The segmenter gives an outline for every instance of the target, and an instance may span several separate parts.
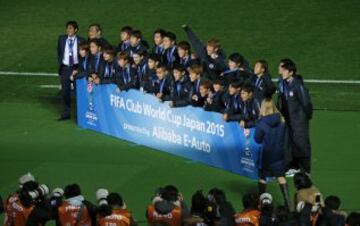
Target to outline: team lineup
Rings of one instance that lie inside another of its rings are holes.
[[[15,0],[2,4],[4,41],[0,42],[0,96],[1,154],[0,218],[5,226],[133,226],[137,225],[162,226],[360,226],[357,195],[358,184],[355,179],[358,171],[357,161],[358,91],[356,40],[358,23],[356,1],[292,2],[277,0],[273,2],[220,1],[136,2],[114,1],[101,2],[89,0],[87,8],[83,1],[34,2],[30,4]]]

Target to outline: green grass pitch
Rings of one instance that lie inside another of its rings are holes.
[[[316,1],[304,0],[293,2],[282,0],[240,1],[192,0],[176,1],[159,0],[123,1],[90,0],[68,1],[42,0],[34,1],[17,0],[0,2],[0,71],[57,72],[55,53],[57,36],[64,31],[64,23],[70,19],[76,19],[80,24],[80,34],[85,36],[88,24],[94,22],[102,23],[105,37],[112,43],[117,43],[120,26],[128,24],[141,29],[150,42],[153,29],[160,27],[174,31],[180,40],[185,38],[180,26],[185,23],[190,24],[203,40],[213,37],[220,39],[226,52],[239,51],[252,62],[260,57],[269,61],[274,76],[278,60],[284,57],[291,57],[296,61],[300,73],[306,78],[327,79],[360,80],[360,16],[360,2],[354,0],[336,1]],[[60,100],[56,89],[42,89],[39,85],[58,84],[58,78],[52,77],[0,76],[0,195],[5,196],[16,189],[18,176],[28,171],[36,175],[40,182],[47,183],[51,188],[77,182],[82,186],[83,192],[90,201],[95,201],[95,189],[105,187],[122,194],[137,220],[144,220],[145,209],[156,187],[167,184],[176,184],[189,202],[192,193],[199,189],[206,191],[215,186],[225,190],[228,198],[237,210],[241,209],[240,199],[243,194],[256,189],[257,183],[231,173],[120,140],[90,131],[79,129],[74,120],[63,123],[55,122],[61,110]],[[308,84],[316,110],[311,125],[311,133],[313,152],[313,180],[324,195],[335,194],[342,198],[344,210],[359,210],[360,140],[360,84],[346,85]],[[281,202],[281,195],[276,184],[272,184],[268,190],[275,195],[276,202]]]

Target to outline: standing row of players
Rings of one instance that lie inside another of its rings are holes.
[[[144,92],[153,94],[161,101],[169,101],[170,107],[180,107],[190,105],[203,108],[208,111],[216,111],[224,114],[224,121],[239,121],[242,127],[252,127],[258,116],[261,100],[265,97],[271,97],[276,90],[268,70],[268,63],[264,60],[259,60],[255,63],[254,70],[249,69],[247,62],[241,54],[233,53],[229,56],[227,66],[225,57],[218,40],[212,39],[203,45],[188,26],[183,27],[196,52],[192,52],[190,43],[186,41],[176,42],[176,37],[174,33],[159,29],[154,32],[154,47],[150,50],[147,42],[143,40],[141,32],[126,26],[121,29],[121,43],[116,47],[109,44],[101,35],[101,29],[97,24],[90,27],[89,33],[93,29],[100,33],[92,39],[90,33],[88,42],[79,43],[78,47],[79,55],[77,68],[71,72],[70,80],[87,76],[90,83],[101,84],[113,83],[117,84],[119,91],[126,91],[130,89],[138,89]]]

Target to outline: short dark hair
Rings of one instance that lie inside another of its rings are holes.
[[[90,24],[88,28],[95,27],[98,32],[100,32],[101,35],[102,31],[102,28],[100,24],[94,23],[92,24]]]
[[[152,55],[151,53],[148,57],[148,59],[150,59],[156,62],[159,62],[161,58],[160,55],[152,53]]]
[[[215,200],[218,205],[224,204],[226,201],[226,196],[224,191],[218,188],[213,188],[208,192],[210,193],[208,194],[213,196]]]
[[[165,186],[163,191],[161,195],[161,197],[165,200],[169,201],[173,201],[173,202],[178,200],[179,191],[178,190],[175,186],[171,185],[166,185],[168,186]]]
[[[178,63],[174,65],[173,70],[177,70],[181,72],[187,71],[186,70],[186,68],[181,64]]]
[[[70,21],[66,22],[66,28],[69,26],[71,26],[76,30],[80,29],[79,28],[78,23],[77,22],[73,20],[74,21]]]
[[[177,46],[179,48],[184,49],[184,50],[189,52],[190,54],[191,46],[190,48],[190,43],[186,41],[182,41],[178,43]]]
[[[264,70],[264,74],[267,74],[268,72],[268,64],[266,60],[260,59],[261,60],[257,60],[256,63],[259,63]]]
[[[120,31],[123,32],[125,32],[129,34],[129,36],[132,32],[132,30],[133,30],[131,26],[123,26]]]
[[[89,44],[85,42],[84,43],[80,43],[79,45],[79,49],[82,50],[90,51],[89,50]]]
[[[294,178],[294,182],[295,186],[299,191],[299,189],[310,188],[312,186],[312,182],[308,175],[305,173],[302,172],[295,174]]]
[[[103,52],[113,56],[115,56],[116,52],[115,48],[113,46],[109,45],[108,45],[104,47]]]
[[[166,64],[162,63],[159,63],[158,67],[157,65],[157,69],[163,69],[165,71],[168,69]]]
[[[230,86],[236,89],[238,89],[242,87],[242,83],[240,82],[232,82],[231,81]]]
[[[64,190],[64,196],[66,199],[77,196],[81,195],[81,190],[79,185],[77,184],[69,184],[71,185],[67,185]]]
[[[25,183],[24,182],[22,189],[24,191],[32,191],[36,189],[36,187],[37,189],[39,185],[38,182],[34,181],[29,181]]]
[[[123,206],[124,204],[123,198],[122,198],[120,194],[116,193],[111,193],[107,196],[107,200],[109,205],[113,206],[117,205],[118,206]]]
[[[140,30],[134,30],[131,32],[131,36],[133,36],[137,38],[138,39],[142,39],[142,34]]]
[[[169,31],[165,33],[163,37],[164,39],[166,37],[170,39],[170,41],[176,41],[176,35],[172,32]]]
[[[284,63],[280,66],[283,68],[289,71],[289,72],[293,72],[293,75],[296,75],[297,67],[296,69],[296,64],[291,60],[289,61],[282,62]]]
[[[144,50],[140,50],[142,49],[136,51],[135,50],[133,54],[137,54],[141,56],[146,56],[147,52]]]
[[[249,194],[245,194],[242,198],[242,203],[244,208],[247,209],[255,209],[257,207],[258,203],[258,196],[252,193],[247,193]]]
[[[289,58],[284,58],[280,60],[280,63],[284,63],[282,64],[287,63],[294,63],[293,60],[292,60]]]
[[[350,226],[358,226],[360,223],[360,213],[356,212],[351,212],[348,216],[346,220],[346,223]]]
[[[340,198],[336,196],[331,195],[326,198],[324,202],[325,202],[325,206],[333,210],[338,210],[340,208],[341,202]]]
[[[244,57],[239,53],[233,53],[229,56],[229,60],[235,62],[235,63],[240,65],[240,66],[244,65]]]
[[[160,28],[159,28],[155,30],[153,34],[155,35],[156,34],[160,34],[161,37],[163,37],[166,32],[164,29]]]
[[[93,43],[99,47],[102,47],[101,42],[99,39],[95,38],[93,40],[92,38],[89,42],[89,46],[92,42]]]
[[[191,209],[191,213],[196,213],[198,214],[203,213],[203,212],[205,208],[207,203],[207,199],[206,198],[201,190],[198,190],[192,197],[192,199],[191,204],[192,202]]]
[[[243,91],[248,93],[252,93],[254,91],[254,87],[250,84],[244,84],[243,86],[242,84],[241,91]]]
[[[212,85],[213,83],[212,82],[208,80],[205,80],[200,82],[200,86],[204,87],[206,89],[212,89]]]
[[[215,84],[218,85],[224,86],[225,84],[223,80],[219,79],[215,80],[213,82],[214,86]]]

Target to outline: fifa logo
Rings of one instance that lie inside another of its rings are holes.
[[[88,109],[90,112],[94,111],[93,95],[93,91],[94,85],[93,83],[88,83],[87,87],[88,95]]]
[[[243,132],[245,139],[245,147],[241,152],[240,163],[242,167],[243,170],[249,173],[253,173],[254,172],[255,164],[253,157],[253,154],[250,148],[251,146],[251,131],[248,129],[244,129]]]
[[[87,87],[88,95],[88,111],[87,111],[85,116],[87,120],[87,123],[92,126],[96,126],[96,122],[98,119],[97,115],[95,112],[94,99],[93,95],[94,83],[88,83]]]
[[[250,129],[245,129],[245,127],[243,131],[245,138],[245,146],[244,153],[245,157],[252,158],[252,153],[250,149],[250,144],[251,140],[249,139],[251,139],[250,134]]]

